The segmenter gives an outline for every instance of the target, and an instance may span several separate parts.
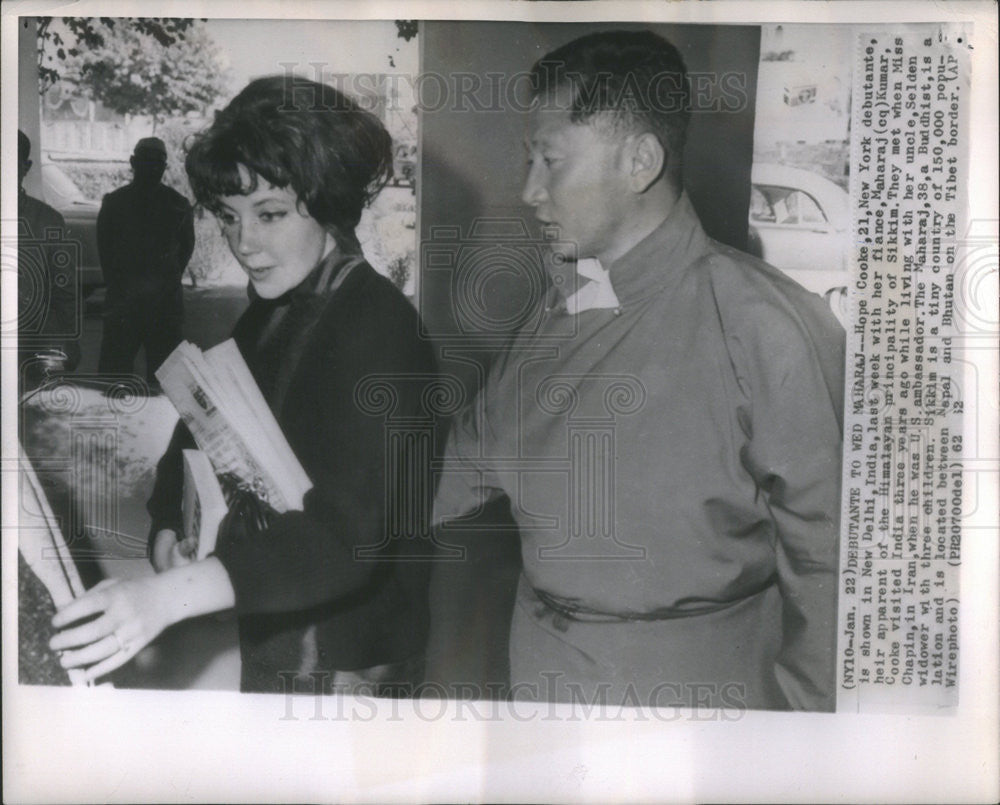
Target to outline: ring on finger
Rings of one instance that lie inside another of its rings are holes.
[[[112,632],[110,636],[113,638],[117,646],[118,651],[122,653],[127,653],[129,647],[127,642],[123,642],[117,632]]]

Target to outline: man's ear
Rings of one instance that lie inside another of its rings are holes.
[[[629,178],[630,189],[637,193],[643,193],[663,174],[667,160],[667,155],[658,138],[650,132],[634,136],[630,149],[631,170]]]

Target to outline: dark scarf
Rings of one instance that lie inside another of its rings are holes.
[[[300,284],[276,299],[268,300],[261,299],[250,284],[248,291],[253,305],[262,307],[262,325],[252,349],[256,357],[255,375],[263,393],[275,415],[279,414],[290,382],[309,337],[331,298],[352,269],[365,260],[359,248],[345,252],[338,247],[329,253]]]

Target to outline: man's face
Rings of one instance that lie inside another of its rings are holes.
[[[576,245],[577,258],[597,257],[606,268],[626,251],[621,246],[623,227],[630,213],[633,196],[627,184],[628,173],[624,148],[624,136],[618,136],[598,123],[571,121],[569,112],[570,90],[561,89],[531,112],[526,145],[529,153],[527,177],[521,199],[535,209],[536,219],[557,228],[559,241]],[[557,250],[566,252],[571,250],[556,246]]]

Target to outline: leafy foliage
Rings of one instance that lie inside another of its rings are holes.
[[[117,29],[130,28],[140,35],[150,38],[162,46],[167,47],[184,38],[187,31],[196,24],[196,20],[187,18],[152,18],[118,19],[109,17],[93,18],[67,17],[59,18],[73,41],[67,41],[58,27],[53,27],[54,17],[38,17],[37,22],[38,39],[39,89],[42,95],[61,78],[60,64],[68,58],[78,57],[85,51],[104,47],[107,35]]]
[[[207,109],[225,90],[225,83],[215,47],[203,28],[192,28],[185,37],[168,46],[151,40],[132,29],[123,29],[112,34],[103,48],[90,51],[80,60],[77,84],[85,93],[103,102],[106,107],[124,115],[149,114],[156,123],[169,116]]]
[[[409,254],[396,257],[390,263],[388,267],[388,277],[399,290],[404,290],[410,275],[410,265],[413,255]]]
[[[419,24],[417,20],[395,20],[395,25],[397,29],[397,36],[407,42],[417,36]]]
[[[122,115],[150,115],[155,125],[168,117],[206,109],[226,90],[226,77],[220,66],[218,51],[204,27],[189,20],[167,20],[169,27],[147,20],[119,21],[100,30],[90,20],[86,27],[74,22],[78,42],[87,45],[65,51],[60,79],[74,87],[79,94],[102,102],[108,108]],[[50,28],[53,46],[62,37]]]

